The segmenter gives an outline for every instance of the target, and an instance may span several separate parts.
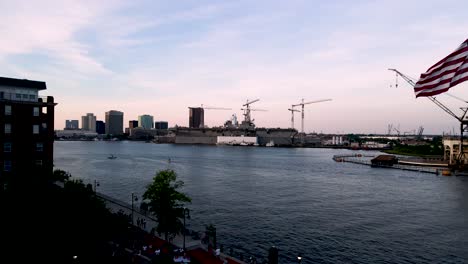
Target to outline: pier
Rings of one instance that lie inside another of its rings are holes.
[[[353,154],[352,155],[348,154],[349,155],[334,155],[333,160],[337,162],[345,162],[380,168],[397,169],[407,171],[412,171],[417,172],[434,174],[438,175],[440,171],[440,168],[426,167],[418,166],[414,166],[402,164],[395,164],[391,166],[380,165],[372,164],[371,159],[375,157],[371,155]]]

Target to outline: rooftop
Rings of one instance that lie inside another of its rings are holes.
[[[4,77],[0,77],[0,86],[9,86],[25,88],[31,88],[35,89],[42,90],[48,89],[46,87],[46,82],[28,80],[26,79],[17,79]]]

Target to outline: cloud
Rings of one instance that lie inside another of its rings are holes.
[[[390,1],[347,3],[311,3],[307,1],[291,1],[286,4],[267,1],[241,1],[225,3],[192,1],[174,4],[155,1],[50,1],[37,2],[0,2],[0,14],[4,21],[0,27],[0,34],[7,37],[0,42],[0,64],[6,73],[44,80],[48,83],[48,93],[58,96],[61,103],[57,116],[59,120],[68,118],[80,111],[101,113],[111,108],[118,108],[126,112],[125,118],[132,119],[142,113],[158,114],[172,123],[187,124],[187,107],[202,104],[238,109],[246,99],[261,98],[258,108],[268,108],[269,112],[256,113],[258,126],[288,127],[290,118],[287,107],[303,98],[307,100],[333,98],[332,102],[314,105],[306,115],[306,130],[311,131],[361,131],[385,130],[388,123],[401,123],[401,127],[422,123],[436,131],[438,126],[445,127],[452,122],[438,109],[424,100],[415,100],[411,88],[400,79],[400,89],[390,88],[396,79],[386,68],[395,67],[415,77],[453,49],[466,37],[465,4],[451,1],[461,7],[455,10],[435,1],[421,7],[419,3],[410,3]],[[207,124],[220,126],[232,112],[214,111],[207,116]],[[453,89],[457,95],[468,98],[468,91],[461,85]],[[452,108],[460,105],[450,100],[446,103]],[[84,110],[82,101],[88,102]],[[240,110],[232,110],[237,113],[241,117]]]
[[[5,59],[14,55],[23,54],[34,54],[36,53],[46,55],[50,61],[43,61],[42,64],[47,64],[51,61],[57,63],[71,71],[77,71],[89,74],[105,74],[111,72],[90,54],[90,47],[77,41],[74,37],[77,32],[84,27],[93,25],[93,21],[98,17],[107,11],[108,6],[93,4],[89,2],[63,1],[15,1],[1,4],[0,13],[3,21],[0,30],[0,35],[9,37],[3,38],[0,44],[0,57]]]

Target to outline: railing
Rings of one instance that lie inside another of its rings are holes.
[[[129,210],[132,210],[136,213],[146,217],[156,222],[157,222],[157,218],[156,220],[148,211],[142,210],[136,205],[133,206],[133,209],[131,205],[127,203],[120,200],[114,198],[105,194],[96,192],[96,195],[105,201],[113,203]]]

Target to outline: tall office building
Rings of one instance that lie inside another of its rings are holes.
[[[86,116],[82,116],[82,130],[93,131],[91,132],[96,132],[96,115],[95,117],[93,113],[87,113]]]
[[[99,134],[105,134],[105,123],[103,121],[99,120],[97,120],[96,123],[96,133]]]
[[[155,128],[158,129],[163,130],[167,130],[168,128],[168,122],[166,121],[158,121],[156,122],[155,123]]]
[[[204,127],[204,109],[200,107],[189,107],[189,127],[192,128],[200,128]]]
[[[54,119],[54,109],[56,105],[52,96],[43,97],[39,97],[39,90],[46,90],[46,82],[0,77],[0,183],[5,183],[7,178],[14,175],[19,175],[23,172],[37,172],[41,170],[52,172],[53,166]]]
[[[138,117],[138,123],[140,127],[147,129],[152,129],[154,124],[153,122],[154,122],[153,116],[149,115],[142,115]]]
[[[115,135],[122,135],[123,133],[123,119],[124,113],[119,111],[113,110],[110,111],[105,113],[105,132],[106,134]]]
[[[138,127],[139,122],[136,120],[130,120],[129,122],[129,126],[128,128],[130,129]]]
[[[75,130],[79,129],[79,121],[77,120],[66,120],[65,129],[66,130]]]

